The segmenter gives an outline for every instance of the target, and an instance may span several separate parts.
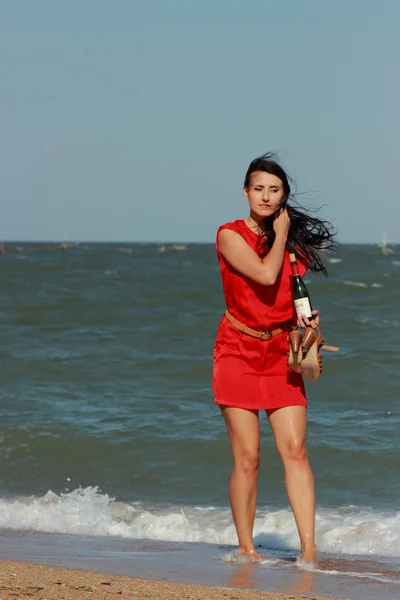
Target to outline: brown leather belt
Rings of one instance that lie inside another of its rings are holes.
[[[242,323],[230,314],[228,310],[225,313],[226,318],[230,321],[232,325],[243,333],[259,339],[265,341],[271,340],[275,336],[283,332],[285,327],[291,326],[289,321],[284,323],[278,328],[271,331],[262,332],[253,329],[249,327]]]

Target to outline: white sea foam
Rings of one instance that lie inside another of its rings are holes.
[[[342,262],[342,259],[340,258],[330,257],[332,258],[328,258],[328,262],[334,264],[336,264]]]
[[[126,538],[236,545],[237,540],[229,508],[178,506],[153,507],[145,503],[128,504],[117,502],[106,494],[100,493],[96,487],[88,487],[58,496],[50,491],[43,498],[0,499],[0,527],[5,529]],[[400,556],[400,512],[383,512],[355,507],[337,509],[320,509],[317,514],[316,525],[318,547],[322,551],[343,554]],[[298,550],[298,537],[292,513],[288,510],[260,509],[257,514],[254,531],[256,543],[268,548]]]
[[[370,285],[364,282],[359,281],[345,280],[342,283],[347,286],[365,288],[370,287],[379,289],[384,287],[384,285],[376,282],[371,283]]]
[[[252,564],[256,563],[264,565],[273,565],[282,562],[281,559],[274,558],[264,557],[260,560],[259,559],[243,555],[235,549],[223,554],[220,558],[221,562],[227,563],[244,564]]]
[[[301,559],[297,559],[296,562],[297,567],[303,570],[311,572],[316,573],[327,575],[339,576],[344,577],[354,577],[362,579],[370,579],[378,582],[385,583],[392,583],[400,584],[400,579],[392,577],[389,577],[379,572],[370,572],[348,571],[340,571],[333,569],[322,569],[317,567],[311,563],[305,561]]]
[[[356,287],[367,288],[368,286],[368,284],[364,282],[348,280],[344,280],[342,283],[349,286]]]

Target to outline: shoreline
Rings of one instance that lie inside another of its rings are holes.
[[[216,587],[197,584],[178,582],[173,582],[162,579],[145,579],[123,575],[114,575],[59,566],[50,566],[24,562],[0,559],[0,599],[8,600],[21,597],[51,600],[85,600],[89,599],[98,600],[102,599],[113,600],[128,598],[132,598],[152,600],[304,600],[304,595],[287,594],[226,587]],[[326,600],[326,599],[312,595],[313,600]]]
[[[392,560],[365,557],[361,558],[320,555],[320,569],[312,570],[300,568],[290,559],[268,552],[263,563],[246,563],[229,560],[231,548],[207,544],[80,536],[75,535],[27,532],[0,531],[0,600],[11,600],[28,597],[44,600],[134,599],[161,600],[298,600],[302,598],[346,600],[399,600],[400,580],[398,570]]]

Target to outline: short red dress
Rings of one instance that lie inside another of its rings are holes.
[[[214,359],[212,383],[216,404],[242,408],[270,410],[292,405],[307,406],[305,391],[302,375],[291,370],[287,364],[287,355],[289,350],[288,331],[284,331],[267,341],[252,337],[235,328],[225,315],[220,322],[214,348]],[[277,329],[283,323],[289,321],[295,326],[296,316],[290,278],[291,272],[289,252],[285,253],[283,268],[275,284],[268,286],[261,285],[239,273],[226,261],[219,251],[217,242],[217,251],[227,309],[239,321],[251,328],[262,331]],[[242,219],[222,225],[218,230],[217,235],[223,229],[230,229],[240,234],[251,247],[260,255],[260,237],[248,227]],[[302,276],[306,273],[306,266],[299,261],[299,269]]]

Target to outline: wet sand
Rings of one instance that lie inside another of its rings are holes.
[[[8,530],[0,533],[0,600],[24,598],[79,600],[125,598],[171,600],[221,599],[228,600],[252,599],[289,600],[325,598],[336,599],[367,600],[399,600],[400,580],[396,564],[382,556],[378,562],[374,557],[337,557],[320,554],[320,570],[303,569],[287,558],[271,556],[261,564],[233,562],[226,562],[228,548],[209,544],[168,542],[55,534],[21,533]]]
[[[194,584],[179,583],[160,580],[152,580],[123,576],[106,574],[19,562],[1,560],[0,565],[0,600],[13,600],[17,598],[36,598],[40,600],[114,600],[126,598],[132,599],[161,600],[304,600],[304,596],[291,595],[258,591],[218,587],[211,587]],[[312,600],[324,600],[313,596]]]

